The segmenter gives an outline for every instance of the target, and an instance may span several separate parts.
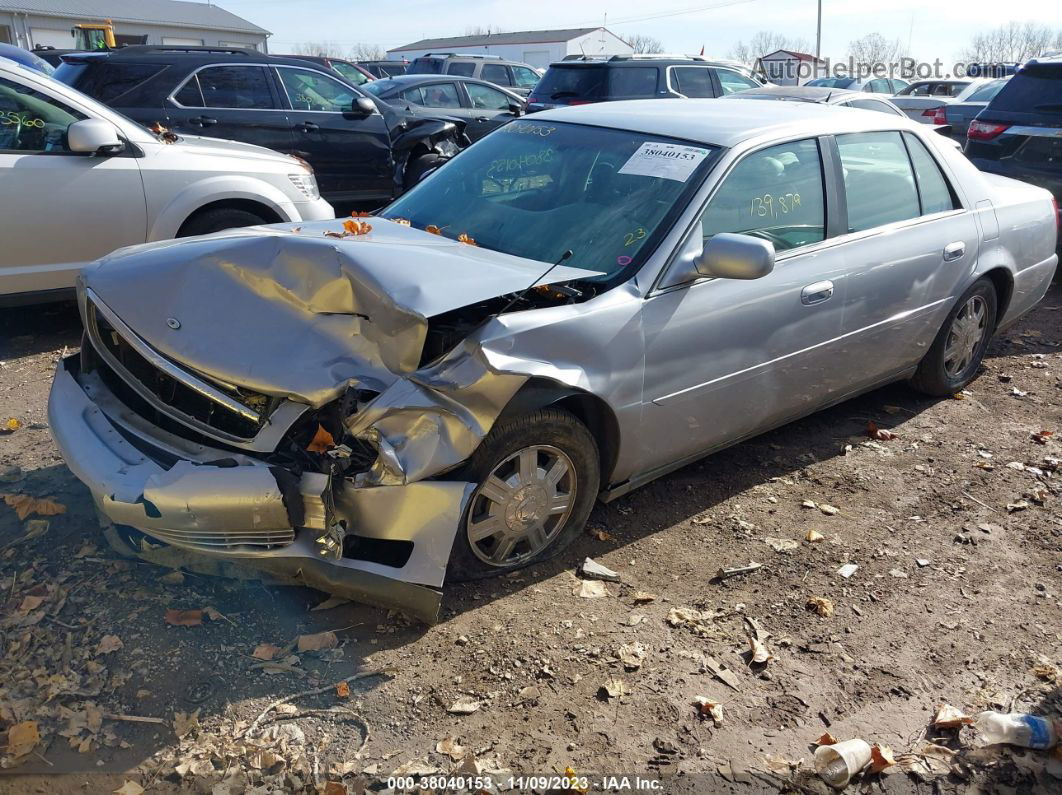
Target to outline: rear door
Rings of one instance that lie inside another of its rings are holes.
[[[673,66],[668,68],[668,87],[673,92],[687,98],[715,98],[718,94],[718,89],[712,77],[712,70],[706,66],[692,66]]]
[[[845,344],[840,355],[855,387],[868,386],[901,373],[916,364],[928,348],[976,261],[979,239],[973,214],[963,208],[947,176],[928,147],[915,134],[891,131],[838,135],[835,140],[842,171],[847,233],[839,241],[848,265],[848,289],[844,315]]]
[[[468,101],[471,106],[468,126],[466,130],[471,140],[475,141],[516,117],[510,109],[511,104],[522,104],[492,86],[477,82],[462,81],[459,86],[466,93]]]
[[[106,157],[68,151],[67,130],[70,124],[90,117],[53,95],[12,78],[0,77],[0,186],[4,202],[0,220],[0,294],[42,291],[72,287],[79,266],[123,246],[145,242],[147,227],[145,197],[137,158],[126,154]]]
[[[490,63],[483,63],[479,75],[479,79],[507,88],[510,88],[513,84],[512,76],[509,68],[506,64]]]
[[[283,152],[292,152],[293,144],[289,121],[267,68],[261,65],[220,64],[203,67],[192,73],[168,98],[167,125],[173,131],[188,135],[196,135],[233,140],[254,144]]]
[[[356,98],[364,96],[348,85],[325,73],[293,66],[279,65],[275,69],[283,90],[296,151],[314,166],[321,193],[331,201],[353,201],[386,199],[392,197],[394,166],[386,122],[378,110],[365,117],[352,113],[352,106]]]
[[[725,96],[754,88],[760,88],[759,84],[733,70],[718,68],[713,69],[719,85],[719,96]]]

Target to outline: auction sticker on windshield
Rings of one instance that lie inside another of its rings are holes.
[[[660,177],[677,181],[685,182],[709,153],[709,149],[674,144],[647,142],[642,144],[619,170],[620,174]]]

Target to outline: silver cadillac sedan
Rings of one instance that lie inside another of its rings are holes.
[[[700,457],[865,391],[903,378],[931,396],[955,393],[976,377],[990,337],[1036,306],[1055,272],[1058,211],[1046,190],[979,172],[934,131],[906,119],[860,110],[722,99],[604,103],[537,114],[507,125],[466,150],[374,217],[247,229],[123,249],[86,269],[78,287],[86,334],[81,353],[61,362],[51,393],[50,425],[71,469],[91,489],[112,545],[159,563],[297,582],[433,620],[445,581],[501,574],[555,555],[581,531],[596,498],[606,502]]]

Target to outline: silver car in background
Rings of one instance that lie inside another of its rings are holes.
[[[444,582],[507,572],[554,555],[579,534],[596,499],[608,501],[707,454],[889,382],[905,379],[927,394],[949,396],[973,380],[992,334],[1019,319],[1044,296],[1056,267],[1056,218],[1051,197],[1045,190],[980,172],[928,127],[882,113],[790,103],[719,100],[605,102],[517,119],[460,154],[373,218],[237,230],[203,238],[124,249],[85,271],[79,293],[89,344],[59,365],[50,400],[50,426],[71,469],[91,489],[113,544],[168,565],[244,563],[275,576],[434,619]]]

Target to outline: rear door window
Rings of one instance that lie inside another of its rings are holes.
[[[825,236],[825,198],[821,158],[817,142],[813,138],[774,146],[748,155],[732,169],[712,198],[701,219],[702,231],[705,241],[720,233],[737,233],[751,235],[771,242],[778,252],[821,241]]]
[[[444,61],[439,58],[415,58],[408,68],[407,73],[412,74],[442,74],[444,71]]]
[[[914,135],[905,132],[904,136],[914,168],[921,205],[922,216],[957,209],[952,192],[944,175],[924,144]]]
[[[276,109],[276,104],[270,90],[268,75],[264,66],[212,66],[201,70],[197,74],[199,88],[202,94],[203,106],[213,108],[258,109]],[[183,88],[179,95],[184,96]]]
[[[449,62],[446,72],[448,74],[467,77],[473,77],[475,70],[475,63],[467,61],[460,62]]]
[[[506,66],[499,64],[484,64],[481,71],[481,79],[499,85],[506,86],[511,85],[511,80]]]
[[[621,67],[610,69],[609,96],[617,98],[625,98],[650,97],[656,94],[658,71],[656,67]]]
[[[712,83],[710,71],[707,67],[699,66],[681,66],[671,68],[671,88],[687,97],[696,98],[711,98],[715,96],[714,88]]]
[[[281,81],[293,110],[342,113],[350,111],[354,101],[359,95],[345,84],[322,73],[290,67],[282,67],[278,69]]]
[[[756,82],[732,70],[725,69],[716,70],[723,96],[759,87]]]
[[[848,212],[848,232],[858,232],[920,216],[920,203],[910,160],[899,132],[874,132],[840,135],[836,139],[843,170]]]
[[[406,100],[421,106],[426,107],[458,108],[462,107],[457,90],[454,83],[448,82],[415,87],[402,92],[401,97]]]
[[[539,79],[539,75],[533,70],[527,67],[513,66],[512,69],[515,85],[522,88],[527,88],[534,87],[537,83]]]
[[[508,96],[495,88],[477,83],[467,82],[464,85],[473,107],[478,109],[507,110],[512,102]]]

